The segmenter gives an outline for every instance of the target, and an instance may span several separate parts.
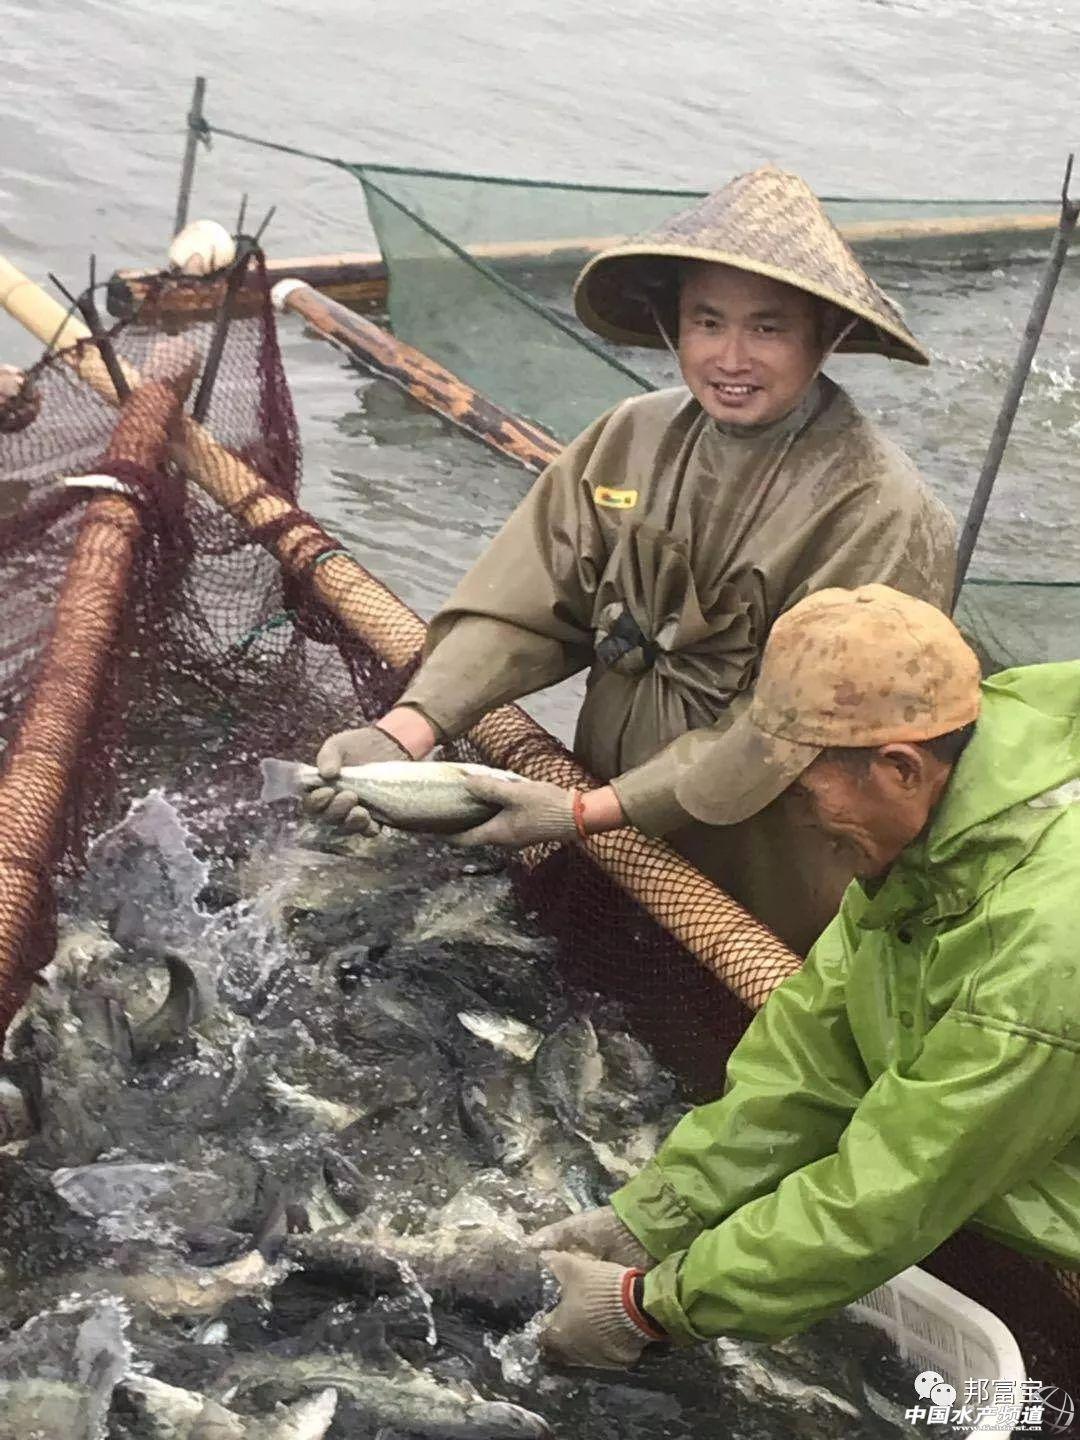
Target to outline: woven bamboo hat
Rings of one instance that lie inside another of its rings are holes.
[[[927,353],[904,324],[899,307],[871,280],[804,180],[771,166],[741,175],[648,234],[601,252],[584,267],[574,288],[577,315],[591,330],[615,342],[659,348],[665,343],[657,327],[654,310],[670,309],[680,260],[714,262],[760,274],[802,290],[846,310],[857,321],[837,349],[849,352],[876,353],[922,365],[930,364]]]

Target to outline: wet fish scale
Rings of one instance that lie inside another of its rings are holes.
[[[369,1238],[350,1230],[287,1237],[284,1248],[285,1256],[299,1264],[306,1273],[353,1286],[370,1294],[395,1293],[403,1289],[403,1264],[434,1300],[451,1308],[461,1308],[490,1321],[508,1325],[522,1324],[552,1301],[557,1287],[536,1253],[523,1246],[520,1240],[493,1232],[441,1230],[429,1236],[397,1237],[389,1233]]]
[[[147,1440],[322,1440],[333,1421],[337,1405],[337,1393],[331,1387],[298,1402],[274,1417],[243,1417],[206,1395],[163,1383],[153,1377],[131,1376],[123,1384],[123,1399]]]
[[[366,1422],[424,1440],[545,1440],[552,1432],[543,1417],[509,1402],[483,1400],[467,1382],[443,1382],[388,1354],[384,1365],[366,1367],[349,1355],[315,1354],[293,1359],[276,1355],[241,1357],[223,1378],[221,1384],[237,1385],[240,1395],[258,1399],[261,1405],[292,1397],[296,1391],[331,1388],[355,1400]]]
[[[548,948],[522,933],[510,910],[506,875],[475,872],[454,852],[389,833],[359,843],[366,865],[386,865],[393,884],[365,882],[351,903],[289,921],[268,893],[224,902],[191,964],[216,981],[217,1004],[188,1031],[201,1006],[190,976],[177,966],[169,999],[161,951],[112,947],[92,962],[77,956],[99,939],[78,940],[35,995],[9,1061],[39,1078],[46,1127],[0,1164],[8,1240],[0,1239],[6,1322],[12,1325],[79,1287],[128,1301],[137,1371],[194,1395],[192,1425],[154,1430],[114,1399],[113,1434],[155,1440],[314,1440],[326,1418],[302,1409],[333,1388],[339,1396],[330,1434],[386,1440],[529,1440],[548,1432],[713,1439],[719,1413],[733,1436],[834,1435],[838,1410],[791,1415],[785,1391],[763,1402],[741,1395],[702,1348],[681,1370],[674,1357],[604,1382],[545,1370],[540,1386],[502,1369],[485,1336],[520,1327],[549,1300],[521,1232],[603,1202],[613,1186],[646,1158],[673,1110],[670,1082],[611,1007],[566,1021]],[[93,1210],[137,1236],[121,1247],[62,1201],[41,1161]],[[48,1440],[84,1440],[63,1410]],[[28,1440],[25,1407],[0,1440]],[[544,1420],[494,1397],[501,1395],[544,1407]],[[37,1399],[64,1406],[64,1383]],[[273,1429],[289,1415],[310,1428]],[[477,1388],[446,1382],[467,1375]]]
[[[571,1130],[577,1130],[588,1125],[590,1105],[599,1090],[604,1074],[604,1066],[595,1029],[588,1018],[579,1016],[565,1022],[544,1039],[537,1051],[533,1065],[538,1085],[560,1121]]]
[[[485,1083],[469,1083],[461,1088],[460,1105],[462,1122],[468,1133],[486,1150],[488,1159],[511,1173],[526,1163],[540,1145],[546,1126],[545,1118],[539,1114],[527,1081],[523,1075],[506,1072],[489,1077]]]
[[[127,1310],[112,1297],[96,1297],[92,1300],[68,1299],[32,1319],[0,1343],[0,1440],[99,1440],[114,1387],[130,1365],[131,1349],[126,1333],[129,1321]]]
[[[272,801],[329,784],[334,790],[352,792],[377,820],[396,828],[434,833],[453,833],[473,826],[490,817],[497,808],[474,798],[466,787],[468,776],[515,780],[521,777],[485,766],[441,761],[388,761],[344,768],[333,782],[323,782],[316,767],[275,760],[263,760],[263,801]]]

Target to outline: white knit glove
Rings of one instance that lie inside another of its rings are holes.
[[[471,776],[465,781],[469,792],[479,800],[501,807],[490,819],[450,838],[456,846],[497,845],[519,848],[547,841],[566,841],[578,837],[573,810],[575,792],[549,782],[522,780],[505,780],[484,776]]]
[[[411,760],[412,756],[396,739],[376,725],[367,726],[339,732],[326,740],[317,755],[316,764],[322,779],[328,781],[335,780],[343,768],[377,762]],[[304,811],[348,832],[369,835],[377,833],[379,827],[367,810],[359,804],[358,796],[353,792],[327,785],[317,787],[308,792],[303,801]]]
[[[656,1261],[623,1222],[612,1206],[603,1206],[567,1218],[544,1227],[526,1238],[526,1243],[530,1248],[568,1252],[643,1270],[651,1269]]]
[[[543,1324],[539,1339],[541,1348],[549,1358],[569,1366],[586,1366],[600,1368],[623,1368],[634,1364],[649,1341],[658,1337],[642,1329],[628,1309],[624,1297],[636,1272],[626,1267],[577,1255],[547,1251],[541,1257],[560,1283],[560,1300]]]

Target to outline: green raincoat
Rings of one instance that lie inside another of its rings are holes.
[[[801,970],[773,993],[732,1055],[725,1097],[688,1113],[647,1168],[614,1196],[614,1208],[659,1262],[645,1279],[645,1306],[676,1340],[727,1334],[768,1340],[797,1332],[917,1262],[963,1225],[1066,1270],[1080,1265],[1080,662],[1012,670],[985,682],[982,717],[923,836],[904,851],[875,893],[856,880]]]

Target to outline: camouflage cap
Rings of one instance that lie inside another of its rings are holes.
[[[769,166],[741,175],[650,232],[602,251],[583,268],[574,288],[575,309],[582,322],[604,338],[632,345],[660,347],[665,343],[656,323],[657,294],[673,291],[674,272],[682,261],[707,261],[750,271],[800,289],[847,311],[855,323],[837,348],[841,351],[875,353],[927,366],[930,357],[905,324],[899,306],[871,279],[829,217],[819,199],[800,177]]]
[[[852,590],[828,588],[808,596],[776,621],[766,644],[751,705],[698,765],[691,755],[677,782],[676,799],[691,816],[710,824],[732,824],[752,816],[778,797],[827,747],[873,747],[890,743],[924,741],[963,727],[976,719],[980,708],[980,666],[977,658],[950,619],[932,605],[883,585],[871,584]]]

